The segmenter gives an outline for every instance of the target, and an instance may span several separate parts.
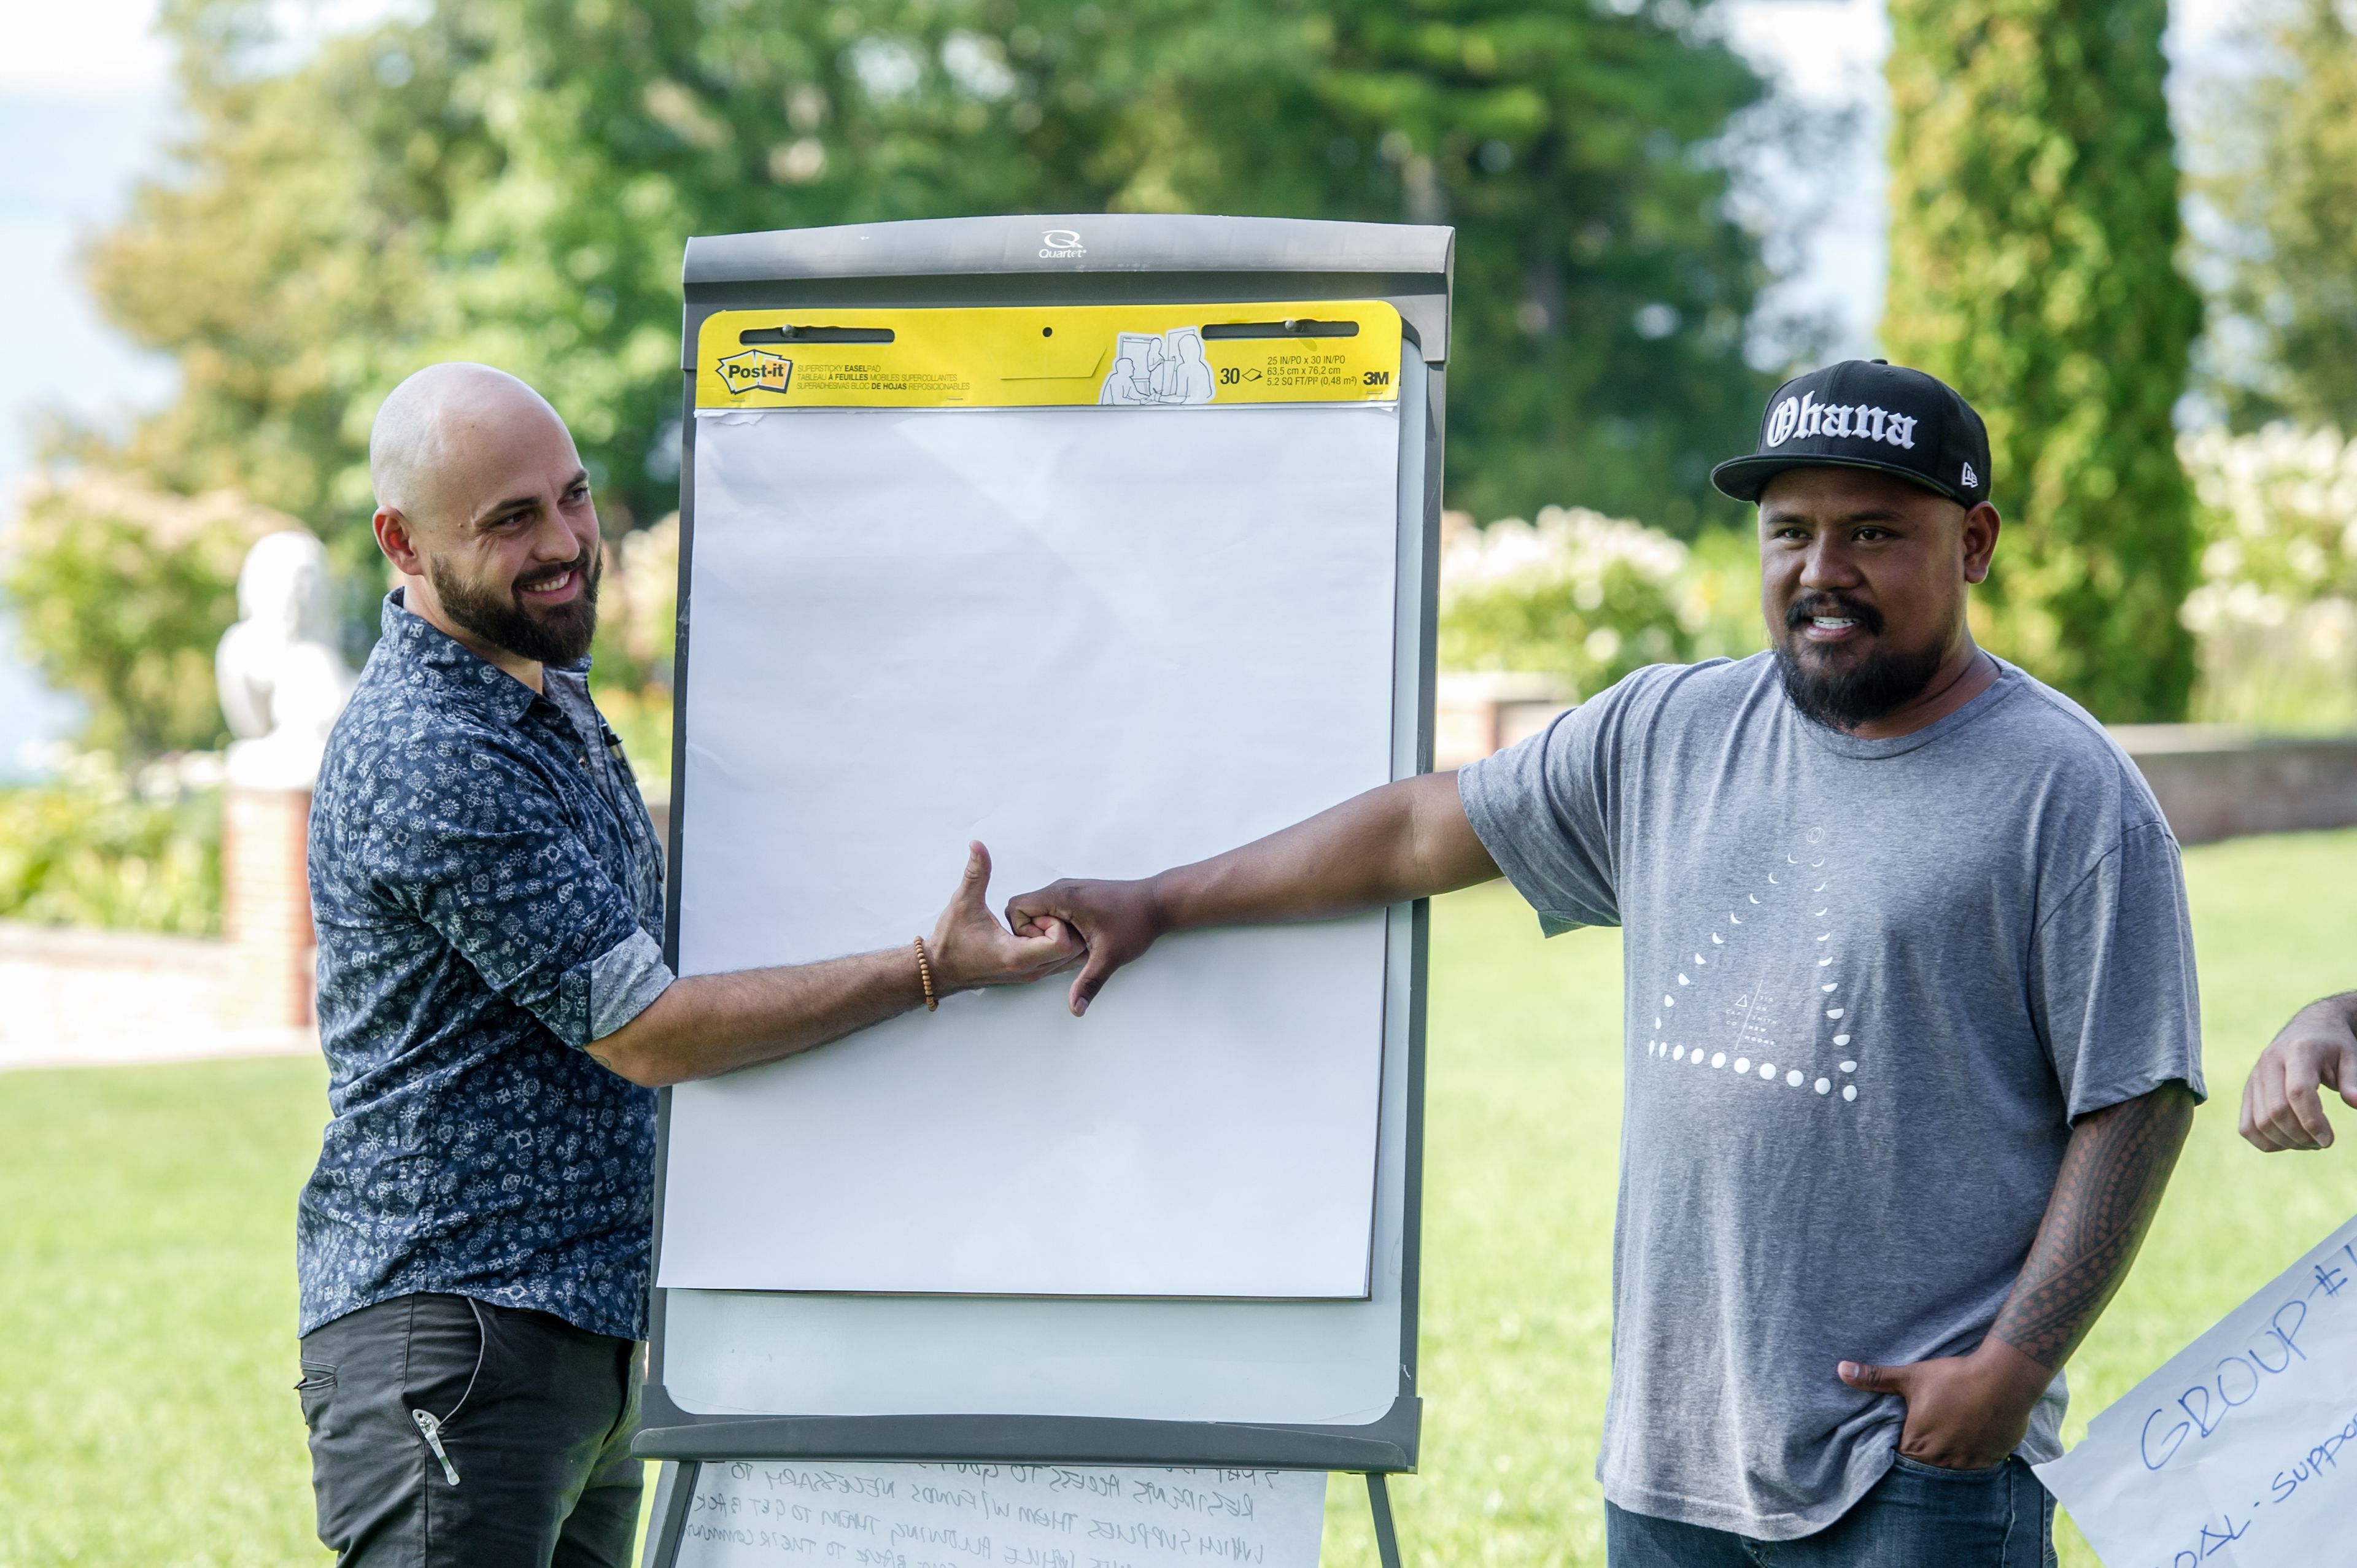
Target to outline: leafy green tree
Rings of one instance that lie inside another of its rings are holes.
[[[300,526],[294,519],[253,506],[233,492],[215,492],[191,499],[122,480],[87,477],[72,484],[36,486],[27,495],[10,543],[5,585],[20,618],[19,635],[50,682],[81,698],[90,712],[83,742],[133,761],[167,751],[210,748],[228,738],[217,696],[213,651],[236,617],[235,583],[247,549],[264,533]]]
[[[2192,642],[2178,614],[2193,579],[2196,539],[2190,494],[2173,443],[2172,409],[2186,385],[2190,345],[2201,324],[2200,302],[2176,268],[2179,183],[2163,85],[2165,0],[1891,0],[1893,46],[1888,66],[1894,112],[1891,258],[1884,340],[1892,357],[1949,380],[1986,414],[1993,445],[1995,496],[2009,524],[1986,597],[1987,640],[2112,722],[2181,718],[2195,672]]]
[[[1450,475],[1452,496],[1487,515],[1577,499],[1690,529],[1710,506],[1707,461],[1742,440],[1762,387],[1738,344],[1760,275],[1754,241],[1723,215],[1715,140],[1760,88],[1746,67],[1666,7],[1628,16],[1582,0],[931,0],[778,5],[742,0],[444,0],[276,70],[264,0],[177,0],[167,24],[181,47],[192,130],[171,168],[92,252],[92,281],[113,318],[183,366],[180,398],[136,436],[127,456],[178,489],[231,483],[315,522],[356,570],[366,563],[365,426],[383,392],[416,364],[461,354],[507,365],[544,388],[574,424],[618,526],[662,515],[675,482],[677,271],[687,234],[1004,210],[1192,209],[1456,221],[1460,231]]]
[[[304,71],[274,75],[251,69],[247,55],[269,40],[242,7],[182,3],[166,12],[182,51],[181,80],[192,131],[163,174],[137,189],[128,219],[96,242],[88,258],[90,280],[103,309],[137,341],[172,355],[179,371],[178,395],[116,452],[83,437],[75,455],[98,467],[124,467],[182,495],[232,489],[305,519],[338,547],[348,569],[366,562],[365,407],[355,406],[392,363],[447,320],[433,281],[449,190],[489,156],[479,145],[454,149],[394,113],[367,50],[333,47]]]
[[[1704,520],[1740,515],[1706,484],[1711,463],[1747,444],[1769,381],[1743,361],[1742,332],[1764,278],[1756,242],[1725,214],[1728,177],[1719,145],[1732,117],[1760,99],[1760,82],[1732,52],[1632,7],[1560,0],[1363,0],[1267,8],[1257,38],[1220,27],[1182,51],[1159,47],[1200,5],[1169,5],[1169,22],[1131,14],[1121,40],[1089,51],[1130,112],[1103,126],[1097,158],[1120,181],[1111,206],[1452,223],[1458,230],[1448,486],[1452,505],[1486,519],[1567,501],[1640,517],[1690,536]]]
[[[2255,11],[2243,31],[2242,44],[2264,64],[2215,81],[2196,117],[2206,171],[2195,187],[2223,222],[2230,242],[2214,248],[2223,274],[2211,351],[2211,384],[2237,426],[2248,429],[2275,418],[2357,431],[2357,9],[2343,0],[2278,0]]]

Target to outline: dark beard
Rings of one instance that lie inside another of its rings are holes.
[[[1796,601],[1787,613],[1785,635],[1776,641],[1775,657],[1787,696],[1807,719],[1846,732],[1878,718],[1920,694],[1936,673],[1943,657],[1944,639],[1918,652],[1905,653],[1880,650],[1810,668],[1794,650],[1803,628],[1817,616],[1836,615],[1855,619],[1867,633],[1879,634],[1884,619],[1874,607],[1835,595],[1818,594]]]
[[[537,570],[510,588],[506,596],[459,580],[439,557],[428,562],[428,574],[445,613],[457,625],[496,648],[522,658],[561,668],[577,663],[589,650],[596,628],[597,591],[602,570],[601,552],[594,547],[565,566]],[[583,573],[582,591],[576,599],[535,615],[519,597],[522,581],[544,581],[576,568]]]

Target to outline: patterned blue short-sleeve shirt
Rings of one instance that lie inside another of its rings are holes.
[[[593,1333],[643,1337],[651,1245],[655,1095],[601,1068],[582,1047],[629,1023],[672,982],[661,957],[662,865],[652,826],[620,750],[589,701],[584,664],[545,672],[546,694],[535,693],[404,608],[397,589],[382,607],[382,634],[329,741],[308,826],[308,868],[318,948],[317,1011],[333,1113],[296,1218],[301,1332],[394,1295],[433,1291],[548,1312]]]

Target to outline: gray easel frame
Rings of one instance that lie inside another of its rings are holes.
[[[1400,521],[1420,532],[1420,580],[1400,585],[1418,596],[1415,758],[1418,772],[1432,768],[1437,559],[1453,231],[1444,228],[1269,219],[1103,214],[938,220],[691,239],[683,268],[682,527],[674,692],[682,711],[690,673],[695,352],[703,320],[723,308],[1241,303],[1330,298],[1384,299],[1401,312],[1408,351],[1425,363],[1421,514]],[[1400,1374],[1397,1395],[1383,1417],[1362,1426],[1289,1425],[1027,1415],[713,1416],[681,1408],[663,1384],[666,1291],[654,1291],[649,1369],[634,1453],[663,1462],[648,1541],[648,1568],[674,1568],[701,1464],[726,1460],[983,1461],[1326,1470],[1364,1474],[1383,1568],[1401,1568],[1385,1477],[1415,1469],[1421,1404],[1415,1391],[1427,906],[1416,902],[1410,921]],[[678,866],[686,811],[685,725],[675,725],[669,863]],[[676,968],[682,888],[674,876],[668,890],[664,956]],[[667,1091],[659,1116],[656,1252],[661,1250],[661,1185],[670,1114]]]

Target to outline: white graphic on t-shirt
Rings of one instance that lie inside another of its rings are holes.
[[[1696,941],[1665,986],[1647,1048],[1649,1058],[1664,1062],[1732,1071],[1739,1078],[1811,1092],[1832,1102],[1853,1104],[1859,1094],[1851,998],[1845,989],[1835,877],[1822,847],[1823,829],[1809,829],[1800,853],[1786,851],[1765,875],[1764,892],[1747,890],[1726,910],[1725,923]],[[1788,880],[1777,869],[1802,874]]]

